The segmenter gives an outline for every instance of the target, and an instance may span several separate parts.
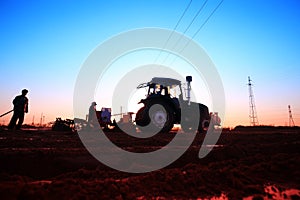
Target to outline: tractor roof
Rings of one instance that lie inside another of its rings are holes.
[[[181,83],[182,82],[176,79],[169,78],[157,77],[153,77],[151,81],[149,82],[152,83],[159,84],[165,86],[169,86],[180,85]]]

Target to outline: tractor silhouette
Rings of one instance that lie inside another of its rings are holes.
[[[187,83],[187,91],[186,100],[183,99],[183,92],[181,81],[170,78],[155,77],[149,82],[140,84],[137,88],[149,88],[145,99],[141,99],[140,103],[144,103],[143,107],[139,109],[136,115],[135,121],[139,128],[143,132],[152,131],[161,132],[169,132],[173,128],[174,124],[181,124],[181,127],[184,132],[204,132],[208,129],[211,118],[207,105],[190,101],[190,96],[192,77],[187,75],[186,79]],[[182,120],[182,111],[187,111],[184,116]]]

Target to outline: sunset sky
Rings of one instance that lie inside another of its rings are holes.
[[[31,123],[34,115],[34,123],[39,123],[41,115],[45,116],[45,122],[54,121],[56,117],[73,118],[73,93],[76,79],[82,65],[89,55],[98,45],[119,33],[139,28],[152,27],[164,28],[172,30],[182,15],[190,0],[174,0],[76,1],[29,1],[0,1],[0,75],[1,94],[0,101],[0,114],[12,109],[12,100],[24,88],[28,88],[29,112],[25,118],[25,123]],[[197,43],[204,48],[214,63],[222,79],[226,97],[226,117],[223,126],[249,125],[249,98],[247,81],[249,75],[252,79],[259,124],[270,125],[288,125],[288,105],[291,105],[293,117],[296,125],[300,126],[300,94],[299,90],[300,82],[300,0],[225,0],[222,4],[194,38]],[[192,37],[220,2],[220,0],[208,0],[204,8],[185,33],[186,37]],[[179,24],[176,31],[183,33],[189,25],[205,0],[193,0],[189,8]],[[110,106],[110,100],[100,102],[95,99],[98,103],[97,109]],[[9,122],[11,114],[0,118],[0,124]],[[199,97],[199,101],[209,104],[206,100]],[[198,87],[192,84],[194,90]],[[156,55],[152,52],[154,59]]]

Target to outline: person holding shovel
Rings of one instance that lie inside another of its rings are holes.
[[[28,99],[26,96],[28,92],[28,90],[27,89],[23,89],[22,92],[22,94],[15,97],[13,101],[14,108],[13,109],[14,112],[10,122],[8,126],[8,129],[14,129],[12,128],[20,129],[24,120],[24,117],[25,113],[28,113]],[[16,125],[17,120],[18,120],[18,124]]]

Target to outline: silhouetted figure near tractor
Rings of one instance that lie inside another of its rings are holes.
[[[13,109],[14,113],[8,126],[8,129],[12,129],[16,127],[16,129],[20,129],[24,120],[24,117],[25,113],[28,113],[28,99],[26,96],[28,92],[28,90],[27,89],[23,89],[22,92],[22,94],[15,97],[15,98],[13,101],[14,108]],[[18,120],[18,124],[16,125],[17,120]]]
[[[96,104],[97,106],[96,102],[92,102],[92,103],[89,109],[88,122],[89,127],[92,128],[97,128],[95,127],[99,126],[99,124],[96,113]]]

